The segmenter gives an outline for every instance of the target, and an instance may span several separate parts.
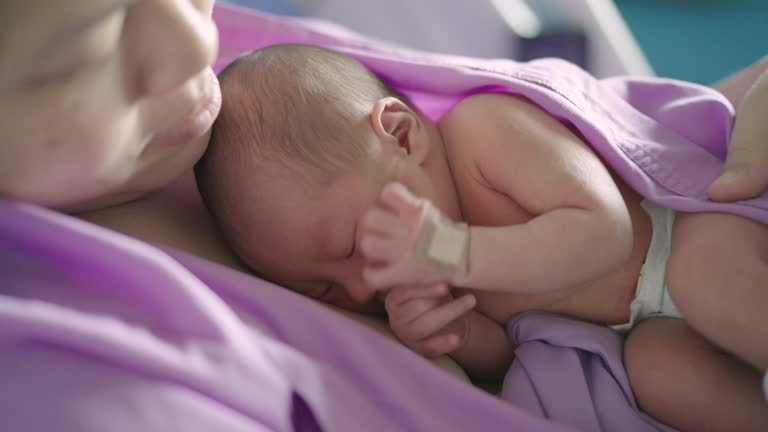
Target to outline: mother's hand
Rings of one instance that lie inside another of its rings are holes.
[[[734,201],[752,198],[768,190],[768,57],[766,57],[749,68],[713,86],[724,94],[737,108],[728,154],[723,174],[711,185],[708,191],[710,198],[714,201]]]

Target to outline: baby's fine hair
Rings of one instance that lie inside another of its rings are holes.
[[[407,102],[404,97],[389,86],[356,60],[344,54],[317,46],[301,45],[275,45],[240,56],[219,74],[223,97],[222,109],[213,127],[211,141],[206,157],[216,166],[219,159],[231,160],[232,154],[281,164],[294,174],[306,175],[308,170],[314,174],[324,176],[358,163],[370,150],[364,141],[364,132],[370,129],[370,113],[374,103],[379,99],[390,96]],[[320,180],[313,175],[313,181]]]
[[[318,184],[334,180],[342,170],[361,166],[372,150],[365,131],[370,131],[370,113],[376,101],[385,97],[395,97],[410,105],[406,99],[356,60],[344,54],[320,47],[304,45],[275,45],[242,55],[226,67],[219,75],[222,92],[222,109],[213,126],[209,147],[195,168],[198,186],[207,206],[223,226],[236,229],[233,213],[237,213],[242,190],[251,174],[268,167],[271,173],[278,173]]]

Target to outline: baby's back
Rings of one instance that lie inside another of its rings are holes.
[[[640,205],[642,198],[614,174],[613,178],[623,198],[631,217],[634,241],[631,254],[627,260],[604,274],[586,283],[550,292],[533,294],[525,293],[506,293],[465,289],[460,291],[471,291],[478,299],[477,309],[500,323],[504,323],[517,313],[528,310],[546,310],[596,322],[615,324],[626,322],[629,316],[629,305],[633,298],[638,276],[646,255],[652,232],[649,217]],[[484,149],[483,140],[475,140],[481,127],[487,130],[495,125],[485,123],[482,116],[473,111],[484,103],[483,99],[494,98],[497,105],[499,97],[506,99],[507,109],[514,110],[524,116],[540,109],[528,101],[512,96],[485,94],[470,97],[458,104],[440,123],[465,222],[471,225],[484,226],[499,226],[526,223],[537,215],[531,212],[509,196],[500,192],[483,177],[482,168],[475,164]],[[553,122],[546,127],[562,128],[561,133],[571,134],[575,139],[582,140],[561,123]],[[520,139],[526,133],[503,138],[510,140]],[[520,121],[521,126],[530,123]]]

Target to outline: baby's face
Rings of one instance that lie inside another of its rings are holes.
[[[244,211],[237,228],[246,239],[238,247],[240,254],[249,265],[269,279],[299,293],[342,308],[366,314],[380,315],[384,313],[383,304],[361,279],[365,260],[359,249],[360,223],[362,216],[377,198],[384,183],[359,173],[350,173],[341,177],[326,188],[307,186],[304,180],[287,180],[285,174],[270,176],[268,183],[262,180],[252,186],[243,184],[243,191],[260,189],[255,194],[243,193],[243,200],[260,203],[256,208]]]
[[[0,196],[6,195],[51,206],[76,210],[121,201],[164,185],[194,164],[208,143],[204,136],[218,112],[220,101],[218,82],[209,68],[216,54],[217,36],[211,17],[212,0],[70,0],[66,1],[26,0],[4,2],[0,16]]]

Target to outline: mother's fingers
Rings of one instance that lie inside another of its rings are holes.
[[[729,165],[726,163],[726,168],[723,174],[711,184],[708,190],[708,194],[711,200],[719,202],[728,202],[749,199],[757,196],[764,192],[768,189],[768,169],[760,166],[750,166],[745,163],[743,164],[733,163]]]

